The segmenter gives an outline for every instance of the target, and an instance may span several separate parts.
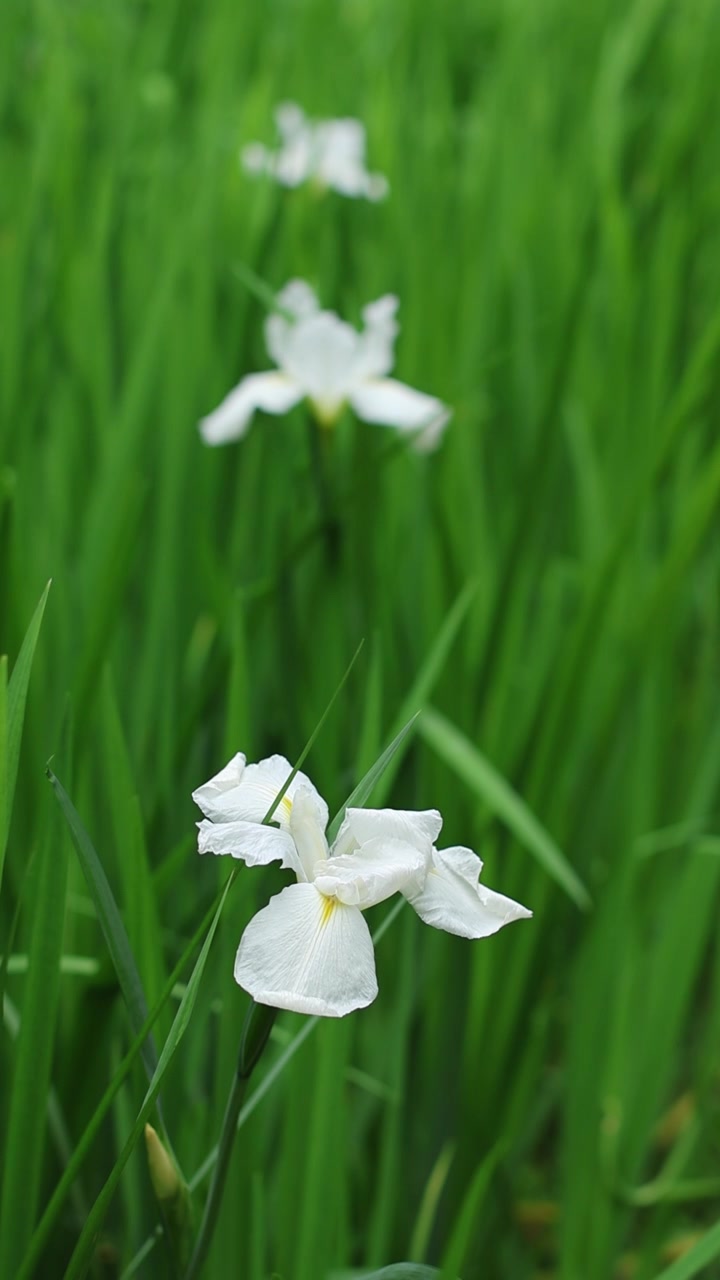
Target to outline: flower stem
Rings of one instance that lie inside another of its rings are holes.
[[[195,1280],[200,1276],[212,1242],[230,1162],[239,1114],[251,1074],[267,1043],[278,1010],[253,1003],[248,1012],[242,1034],[239,1061],[227,1102],[218,1147],[218,1155],[201,1223],[193,1252],[183,1280]]]
[[[319,424],[314,415],[310,413],[308,420],[311,461],[321,525],[325,547],[327,564],[332,570],[337,567],[340,549],[340,525],[335,513],[328,476],[327,459],[330,429]]]

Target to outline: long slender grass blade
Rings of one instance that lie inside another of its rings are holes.
[[[328,840],[332,843],[342,823],[347,807],[362,807],[371,794],[375,785],[379,781],[388,765],[395,755],[401,748],[414,728],[417,718],[417,714],[399,731],[379,758],[356,786],[333,819],[328,829]]]
[[[477,1169],[463,1201],[443,1256],[442,1280],[454,1280],[465,1259],[479,1215],[480,1205],[489,1185],[504,1146],[501,1138],[485,1157]]]
[[[8,1132],[3,1164],[3,1190],[0,1211],[0,1276],[14,1276],[31,1235],[39,1191],[47,1122],[46,1101],[49,1089],[60,984],[60,960],[64,919],[67,854],[63,841],[52,841],[46,832],[42,852],[33,869],[34,882],[31,902],[33,915],[29,954],[29,969],[25,987],[12,1088]]]
[[[1,888],[5,852],[17,777],[22,733],[27,695],[32,665],[51,583],[48,582],[33,615],[7,686],[5,715],[6,723],[4,748],[0,745],[0,756],[4,755],[4,802],[0,801],[0,884]]]
[[[79,1280],[86,1275],[92,1260],[92,1253],[96,1236],[121,1175],[151,1113],[167,1070],[184,1035],[190,1020],[211,946],[230,886],[235,876],[230,876],[227,882],[175,1018],[169,1035],[163,1047],[157,1067],[136,1120],[126,1142],[87,1219],[65,1275],[65,1280]]]
[[[8,748],[7,725],[7,658],[4,654],[0,659],[0,890],[2,886],[2,879],[9,821],[9,805]]]
[[[435,710],[427,708],[420,717],[418,728],[425,740],[492,811],[503,820],[519,841],[580,908],[586,909],[590,904],[590,897],[584,885],[555,843],[523,801],[506,780],[478,749],[452,724]]]
[[[318,1016],[309,1016],[296,1034],[244,1104],[239,1114],[237,1126],[238,1131],[245,1125],[274,1084],[321,1021]],[[217,1160],[218,1149],[215,1145],[188,1182],[189,1190],[194,1191],[205,1181],[212,1171]],[[122,1275],[121,1280],[130,1280],[140,1262],[153,1248],[159,1237],[157,1233],[147,1239]],[[398,916],[404,904],[401,899],[391,910],[373,934],[373,944],[377,945]],[[19,1280],[25,1280],[24,1274]]]
[[[720,1256],[720,1222],[718,1222],[685,1254],[656,1276],[654,1280],[691,1280],[698,1275],[711,1263],[716,1261]]]
[[[336,1272],[331,1273],[327,1280],[432,1280],[442,1275],[438,1269],[422,1264],[407,1262],[403,1262],[389,1265],[373,1272],[359,1270]]]
[[[137,1033],[147,1018],[148,1006],[141,981],[122,918],[104,869],[78,814],[63,787],[49,767],[46,772],[68,826],[100,923],[128,1012],[133,1031]],[[157,1053],[153,1038],[149,1035],[143,1048],[142,1056],[148,1078],[152,1079],[157,1066]]]
[[[81,1136],[77,1141],[66,1168],[33,1234],[28,1251],[18,1271],[17,1280],[29,1280],[65,1200],[116,1095],[141,1053],[146,1037],[169,999],[190,957],[211,924],[221,897],[226,892],[223,888],[185,948],[162,993],[119,1066]]]

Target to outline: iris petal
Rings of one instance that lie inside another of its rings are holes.
[[[323,895],[312,884],[296,884],[285,889],[251,920],[244,933],[236,956],[235,980],[259,1003],[303,1013],[339,1017],[370,1004],[377,994],[373,946],[368,927],[360,911]]]
[[[297,383],[283,373],[275,371],[248,375],[230,392],[216,409],[200,421],[199,430],[205,443],[212,446],[223,444],[240,438],[246,434],[254,414],[258,410],[277,415],[288,411],[303,398],[303,392]]]
[[[445,931],[468,938],[479,938],[492,935],[506,924],[518,919],[531,917],[532,912],[513,900],[493,891],[477,882],[483,863],[471,850],[461,847],[454,847],[441,851],[433,850],[431,868],[421,892],[405,893],[408,900],[425,923]]]
[[[396,892],[419,892],[425,880],[427,860],[425,852],[404,841],[380,838],[366,842],[355,852],[333,856],[326,863],[316,867],[313,879],[316,886],[321,892],[336,896],[340,902],[358,907],[364,910],[386,899]]]

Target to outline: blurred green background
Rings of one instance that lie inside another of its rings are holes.
[[[47,578],[53,579],[33,666],[0,904],[4,1028],[0,1042],[0,1276],[16,1280],[41,1214],[132,1038],[107,947],[44,767],[49,756],[106,868],[151,1006],[228,872],[196,854],[192,791],[237,752],[299,756],[360,642],[365,646],[304,767],[335,811],[407,718],[427,707],[369,803],[442,810],[444,844],[470,844],[486,862],[486,883],[533,908],[534,920],[475,944],[432,931],[404,910],[377,945],[379,1000],[346,1020],[321,1022],[298,1048],[241,1130],[207,1275],[318,1280],[411,1257],[473,1280],[640,1280],[716,1273],[720,1214],[717,921],[719,858],[720,144],[717,131],[720,12],[712,0],[537,0],[343,0],[268,0],[262,4],[65,0],[7,1],[0,44],[0,646],[12,668]],[[248,268],[275,290],[296,275],[312,282],[324,304],[356,323],[363,305],[389,291],[401,298],[396,376],[452,404],[455,415],[437,454],[419,458],[391,433],[343,417],[331,442],[328,472],[342,537],[334,565],[325,556],[304,410],[256,421],[246,441],[209,451],[195,425],[246,372],[267,368],[261,299],[247,284]],[[227,900],[189,1027],[163,1085],[164,1119],[186,1177],[192,1178],[216,1141],[249,999],[232,981],[232,961],[243,926],[281,882],[277,873],[242,871]],[[369,168],[388,174],[391,197],[378,206],[250,179],[237,162],[244,142],[273,140],[272,109],[293,98],[313,117],[355,115],[367,124]],[[137,1064],[121,1087],[39,1254],[34,1275],[59,1278],[140,1108],[147,1084]],[[162,1242],[134,1263],[158,1218],[140,1145],[112,1197],[92,1263],[96,1277],[166,1275]],[[257,1085],[305,1023],[281,1014]],[[161,1046],[178,1003],[176,991],[155,1028]],[[13,799],[0,739],[0,794]]]

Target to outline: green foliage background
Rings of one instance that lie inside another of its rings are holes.
[[[154,1004],[228,872],[195,854],[192,791],[240,748],[252,759],[277,750],[297,760],[362,638],[366,645],[305,766],[334,811],[413,712],[428,707],[370,802],[442,809],[445,844],[470,843],[485,859],[487,883],[533,908],[534,920],[474,945],[425,928],[411,912],[400,913],[376,948],[381,997],[366,1012],[312,1028],[242,1127],[208,1275],[313,1280],[410,1258],[484,1280],[651,1280],[695,1275],[720,1252],[717,1233],[693,1251],[692,1241],[720,1218],[718,1116],[719,638],[720,153],[716,125],[720,22],[712,0],[546,1],[268,0],[263,4],[64,0],[8,1],[0,44],[0,647],[13,665],[48,577],[53,579],[33,665],[14,804],[12,762],[22,720],[24,665],[0,669],[0,840],[13,805],[0,908],[2,967],[0,1277],[15,1280],[41,1214],[133,1037],[109,953],[44,767],[49,757],[92,839],[120,907],[149,1006]],[[312,281],[326,305],[357,322],[362,305],[388,291],[401,297],[396,375],[455,407],[439,453],[419,459],[390,433],[343,417],[326,458],[342,544],[327,563],[304,410],[258,421],[241,445],[208,451],[195,425],[246,372],[267,367],[261,300],[247,285],[248,268],[275,290],[295,275]],[[274,872],[243,872],[230,890],[184,1040],[163,1083],[163,1119],[188,1179],[216,1142],[248,999],[232,982],[232,959],[244,924],[281,882]],[[313,115],[358,115],[368,126],[370,167],[390,176],[391,198],[377,207],[251,181],[237,163],[242,142],[272,138],[272,106],[291,97]],[[147,1083],[137,1062],[121,1087],[42,1249],[36,1275],[60,1276],[139,1111]],[[139,1146],[119,1179],[92,1262],[96,1276],[164,1275],[162,1243],[131,1265],[158,1218]],[[273,1068],[305,1021],[283,1014],[257,1080]],[[176,989],[154,1029],[162,1046],[182,992]]]

